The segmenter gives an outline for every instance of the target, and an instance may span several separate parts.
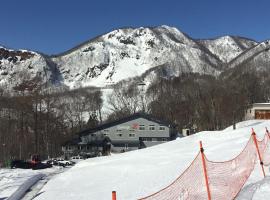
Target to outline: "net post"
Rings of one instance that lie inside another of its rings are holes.
[[[266,133],[269,139],[270,139],[270,134],[267,127],[265,127],[266,131]]]
[[[263,163],[260,152],[258,146],[257,139],[256,138],[256,134],[253,128],[252,129],[252,137],[256,148],[257,152],[260,162],[261,167],[262,169],[263,175],[265,178],[265,173]]]
[[[112,200],[116,200],[116,191],[112,191]]]
[[[207,190],[208,200],[211,200],[211,195],[210,190],[208,177],[207,172],[205,159],[204,150],[202,145],[202,141],[198,142],[200,143],[200,151],[202,160],[203,170],[205,182],[206,188]]]

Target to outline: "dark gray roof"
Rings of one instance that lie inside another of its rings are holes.
[[[102,146],[107,143],[111,143],[111,142],[110,138],[106,136],[101,136],[103,137],[95,137],[95,139],[88,141],[87,144],[82,144],[85,145],[89,145],[98,146]]]
[[[79,138],[75,138],[71,140],[64,143],[63,146],[72,145],[76,145],[81,142],[81,138],[77,137]]]

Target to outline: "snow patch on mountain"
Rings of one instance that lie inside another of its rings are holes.
[[[230,68],[234,68],[244,63],[247,63],[253,60],[254,61],[256,61],[255,66],[257,66],[258,62],[268,63],[267,62],[269,56],[270,56],[269,52],[270,54],[269,48],[270,50],[270,40],[267,40],[258,44],[252,48],[247,50],[242,53],[237,57],[230,62],[228,66]],[[252,59],[257,58],[254,60]]]
[[[222,62],[227,63],[244,51],[256,45],[257,43],[255,41],[243,38],[237,37],[228,36],[224,36],[216,39],[208,40],[200,40],[200,41],[205,47],[209,49],[209,51],[218,57]]]

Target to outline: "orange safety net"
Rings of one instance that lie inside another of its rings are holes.
[[[221,200],[230,200],[236,197],[239,192],[243,186],[253,170],[257,159],[257,154],[255,146],[252,138],[250,138],[246,146],[242,152],[238,156],[231,160],[223,162],[215,162],[207,160],[207,164],[206,162],[210,190],[212,199]]]
[[[270,164],[270,144],[268,144],[263,154],[263,165],[265,166],[269,166]]]
[[[268,142],[262,156],[263,164],[265,166],[269,166],[270,164],[270,142]],[[267,131],[266,136],[268,136],[268,141],[270,140],[270,136],[268,132]]]
[[[213,200],[230,200],[235,198],[247,180],[254,168],[258,157],[258,151],[255,144],[254,138],[251,136],[241,153],[233,159],[223,162],[215,162],[208,160],[202,152],[199,153],[190,165],[175,181],[165,188],[151,195],[140,199],[141,200],[196,200],[200,199],[201,200],[208,199],[205,177],[202,161],[202,153],[205,159],[206,170],[211,198]],[[258,141],[255,137],[259,151],[263,160],[267,159],[267,160],[270,165],[270,148],[268,135],[266,135],[262,141]],[[267,150],[268,152],[266,157]]]
[[[257,140],[259,151],[261,155],[262,160],[263,160],[263,156],[264,156],[266,150],[269,143],[269,138],[267,134],[266,133],[264,137],[262,141],[261,139],[261,141],[257,139]]]
[[[156,193],[144,198],[141,198],[141,200],[181,200],[188,199],[192,200],[192,199],[196,200],[201,199],[207,199],[207,192],[206,187],[204,187],[205,183],[202,165],[201,158],[201,154],[199,153],[188,168],[171,184],[165,188]]]

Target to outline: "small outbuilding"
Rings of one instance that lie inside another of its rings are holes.
[[[256,119],[270,119],[270,103],[254,103],[250,108],[246,110],[246,115],[245,119],[247,120]]]

